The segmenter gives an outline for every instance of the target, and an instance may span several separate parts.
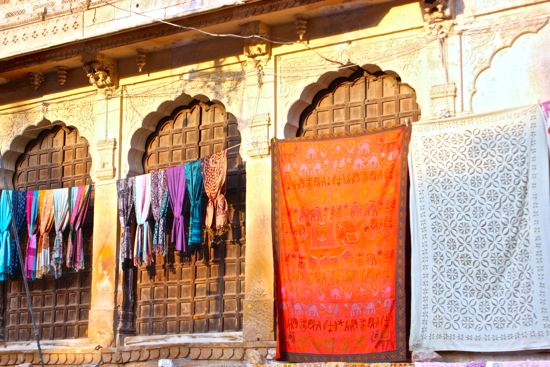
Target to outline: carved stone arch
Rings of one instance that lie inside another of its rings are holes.
[[[545,18],[536,19],[528,23],[527,26],[509,31],[502,31],[499,33],[495,30],[487,35],[482,34],[470,36],[470,43],[472,46],[469,57],[471,64],[470,66],[472,74],[471,84],[467,85],[469,94],[467,101],[471,112],[478,112],[473,110],[474,97],[478,90],[478,81],[481,75],[486,71],[491,68],[493,61],[498,54],[505,49],[512,48],[518,39],[526,35],[538,35],[540,31],[546,27],[550,19],[550,17],[543,17]]]
[[[159,123],[163,120],[169,118],[180,108],[198,102],[206,104],[210,104],[214,103],[221,107],[227,113],[225,104],[216,98],[211,99],[203,94],[197,94],[192,97],[186,94],[183,94],[173,100],[162,101],[154,111],[147,113],[143,119],[141,126],[136,129],[132,134],[130,140],[130,147],[128,151],[128,168],[127,177],[143,174],[143,158],[146,148],[147,139],[156,129]],[[229,114],[236,119],[235,114]]]
[[[3,154],[4,164],[9,187],[10,189],[14,189],[13,181],[17,163],[21,155],[24,153],[29,142],[36,139],[44,132],[59,126],[66,128],[73,128],[77,130],[80,137],[82,137],[86,139],[90,148],[88,154],[92,159],[93,163],[93,152],[92,145],[93,137],[83,135],[79,128],[76,126],[67,124],[63,121],[57,120],[50,121],[42,115],[40,119],[35,122],[29,121],[29,123],[17,136],[16,134],[9,143],[7,150]]]
[[[295,137],[300,128],[300,123],[303,113],[308,109],[312,109],[321,96],[333,90],[342,83],[360,77],[361,75],[384,76],[392,77],[402,85],[407,87],[414,91],[414,88],[407,84],[402,82],[399,74],[392,70],[383,70],[377,65],[368,64],[361,67],[352,65],[340,68],[338,71],[332,71],[321,75],[317,81],[307,86],[303,89],[299,99],[292,104],[288,111],[287,121],[284,127],[284,138],[290,138]],[[415,93],[414,102],[417,107],[416,109],[420,110]]]

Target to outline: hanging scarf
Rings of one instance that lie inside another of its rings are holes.
[[[135,178],[131,178],[119,180],[117,182],[118,209],[119,219],[122,229],[123,229],[120,248],[122,266],[123,270],[130,268],[133,264],[132,241],[131,225],[134,213],[134,192]]]
[[[138,227],[135,241],[134,252],[134,265],[139,266],[144,262],[148,265],[150,265],[152,261],[151,250],[151,238],[148,220],[150,209],[151,198],[150,181],[150,175],[143,175],[135,177],[134,202]]]
[[[53,190],[54,206],[55,230],[56,234],[53,251],[51,255],[51,263],[53,268],[55,279],[57,279],[61,276],[62,272],[63,242],[63,233],[69,221],[69,188],[64,188],[62,189],[57,189]]]
[[[14,213],[12,213],[15,217],[16,231],[20,241],[25,231],[27,211],[26,204],[27,191],[12,191],[12,205]],[[21,273],[21,265],[17,249],[17,242],[14,235],[11,244],[11,252],[9,268],[9,273],[12,279],[17,278]]]
[[[191,212],[189,235],[189,247],[191,251],[200,249],[202,242],[202,229],[203,223],[201,218],[202,214],[202,208],[201,201],[204,190],[201,172],[201,164],[200,159],[192,162],[185,164],[185,178],[190,204],[190,214]],[[170,193],[172,191],[169,185]]]
[[[53,190],[43,190],[41,193],[41,202],[39,206],[40,214],[39,239],[38,243],[37,256],[36,278],[40,278],[49,273],[50,267],[50,258],[49,235],[54,223],[54,201]]]
[[[27,208],[27,222],[28,238],[25,262],[25,276],[31,281],[35,279],[35,265],[37,241],[37,235],[39,224],[38,219],[39,197],[39,191],[28,191],[26,204]]]
[[[209,199],[207,207],[206,219],[205,223],[208,232],[214,235],[221,235],[229,230],[228,209],[228,205],[225,197],[227,176],[227,150],[223,151],[201,159],[201,170],[205,191]]]
[[[82,228],[83,223],[85,219],[88,207],[91,190],[91,185],[88,185],[71,188],[71,200],[72,208],[70,222],[70,228],[71,232],[67,249],[67,256],[66,263],[67,267],[73,268],[77,271],[84,269],[84,254]]]
[[[10,191],[2,191],[0,199],[0,280],[6,280],[9,272],[10,256],[10,243],[11,241],[10,232],[12,221],[12,214],[10,209],[9,200],[11,200],[12,192]]]
[[[185,168],[183,164],[166,170],[166,175],[168,183],[168,192],[170,197],[170,201],[174,217],[172,230],[171,241],[176,243],[175,249],[178,251],[187,251],[187,245],[185,235],[184,215],[186,203],[185,201],[186,191],[186,185]]]
[[[155,227],[152,244],[153,246],[153,252],[166,255],[166,215],[168,207],[169,197],[168,199],[169,194],[167,188],[167,174],[165,170],[155,172],[150,174],[151,184],[150,182],[151,190],[151,203],[153,215],[156,222]]]

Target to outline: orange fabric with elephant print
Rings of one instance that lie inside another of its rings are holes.
[[[278,320],[278,359],[296,362],[353,361],[390,362],[405,360],[405,319],[404,260],[407,176],[407,159],[410,128],[400,126],[391,128],[273,141],[273,228]]]

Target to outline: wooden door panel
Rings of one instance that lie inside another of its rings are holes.
[[[420,111],[416,101],[416,95],[413,89],[409,86],[388,75],[383,74],[376,76],[362,71],[353,75],[348,79],[340,79],[336,81],[326,90],[322,91],[315,97],[313,102],[301,115],[298,136],[310,136],[370,129],[393,126],[399,124],[404,124],[406,117],[417,122],[420,118]]]
[[[137,269],[136,306],[136,334],[142,335],[185,334],[242,330],[242,300],[244,296],[244,271],[233,270],[226,272],[227,267],[234,269],[244,269],[244,238],[246,187],[245,167],[237,149],[228,150],[228,167],[227,198],[234,226],[213,249],[208,245],[205,230],[203,234],[203,249],[193,254],[180,254],[175,252],[173,246],[169,244],[167,256],[155,256],[155,263],[151,266],[142,266]],[[178,110],[168,119],[160,122],[155,133],[150,136],[146,145],[147,149],[143,159],[145,172],[152,172],[186,163],[209,155],[240,143],[240,135],[235,118],[226,113],[222,106],[215,104],[205,104],[197,102]],[[167,216],[167,239],[169,242],[173,216],[170,209]],[[204,194],[202,201],[203,217],[206,212],[207,198]],[[186,209],[186,229],[189,223],[189,208]]]
[[[56,281],[52,274],[29,283],[37,327],[41,340],[87,338],[88,320],[91,298],[91,255],[93,220],[93,190],[86,219],[83,226],[85,261],[85,270],[78,272],[63,266],[63,276]],[[89,153],[87,140],[78,136],[78,130],[56,126],[54,129],[44,131],[34,140],[28,143],[25,151],[18,160],[14,177],[14,186],[16,190],[39,190],[78,186],[92,183],[90,175],[91,159]],[[29,341],[35,339],[25,291],[22,279],[5,282],[4,313],[5,341]],[[25,250],[27,237],[26,234],[21,240],[23,253]],[[50,244],[54,243],[55,234],[50,232]],[[64,237],[66,246],[67,238],[67,231]]]

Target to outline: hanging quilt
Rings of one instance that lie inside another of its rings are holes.
[[[550,267],[550,249],[548,245],[549,209],[548,149],[543,121],[537,106],[530,108],[466,118],[457,118],[414,126],[411,145],[411,217],[412,251],[412,318],[410,345],[411,350],[447,350],[491,352],[550,348],[550,334]]]
[[[383,362],[405,360],[405,327],[404,252],[409,129],[402,126],[382,129],[275,141],[273,148],[273,229],[278,321],[277,358],[298,362],[327,361],[372,361]]]

